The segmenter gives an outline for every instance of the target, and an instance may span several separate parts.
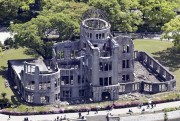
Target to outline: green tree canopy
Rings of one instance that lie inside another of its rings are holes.
[[[17,16],[18,12],[18,9],[27,10],[29,10],[29,4],[34,2],[34,0],[0,0],[0,21],[9,20],[13,19]]]
[[[52,42],[49,42],[45,41],[49,36],[50,32],[55,31],[58,33],[59,37],[58,41],[62,41],[70,38],[72,34],[77,32],[78,25],[71,19],[66,15],[62,13],[56,13],[54,14],[50,14],[46,16],[40,15],[36,18],[34,18],[30,21],[22,24],[12,24],[10,28],[12,32],[17,33],[14,37],[15,39],[15,43],[21,46],[23,46],[31,48],[37,51],[41,55],[45,58],[50,58],[51,54],[51,51],[49,52],[46,50],[50,50],[51,46],[52,46]]]
[[[180,0],[140,0],[139,2],[141,6],[140,9],[143,15],[143,20],[144,24],[148,27],[158,27],[159,25],[160,29],[164,24],[168,22],[173,18],[176,16],[176,12],[173,11],[178,7],[179,7]]]
[[[74,35],[79,35],[80,26],[81,18],[82,14],[87,10],[91,8],[96,8],[101,9],[108,14],[109,21],[112,27],[111,29],[123,32],[135,32],[141,24],[146,24],[150,27],[154,27],[159,26],[159,24],[163,25],[171,19],[175,17],[176,13],[174,11],[178,4],[180,0],[90,0],[92,1],[84,0],[39,0],[41,1],[35,0],[35,3],[40,6],[41,11],[40,11],[38,16],[25,23],[21,24],[15,24],[10,27],[12,32],[16,33],[15,38],[15,43],[19,44],[20,46],[24,46],[32,48],[38,51],[43,57],[48,58],[51,56],[51,48],[52,42],[48,41],[50,37],[51,39],[50,33],[56,31],[58,34],[58,41],[62,41],[66,40],[70,38]],[[14,0],[10,0],[12,3],[10,1],[8,4],[16,5],[17,8],[28,9],[28,4],[34,2],[34,0],[27,0],[27,2],[23,2],[23,0],[20,0],[20,3],[13,4]],[[0,0],[5,2],[7,0]],[[4,12],[0,12],[0,16],[1,14]],[[14,11],[14,9],[9,11]],[[6,10],[8,10],[5,6]],[[17,11],[14,12],[17,13]]]
[[[139,5],[137,0],[111,0],[107,1],[101,0],[91,0],[89,4],[90,5],[95,7],[96,8],[104,10],[109,16],[110,23],[111,23],[113,31],[114,30],[116,30],[124,32],[133,32],[137,30],[137,25],[141,24],[141,13],[136,11],[132,11],[132,10],[137,9]]]
[[[168,39],[173,39],[174,40],[173,43],[174,41],[174,46],[178,48],[179,50],[180,48],[180,17],[177,17],[173,19],[169,22],[165,24],[162,28],[164,31],[164,33],[162,37]]]

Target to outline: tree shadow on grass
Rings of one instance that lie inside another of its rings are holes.
[[[0,69],[0,76],[1,76],[6,79],[7,69],[7,67],[3,66],[1,66]]]
[[[12,95],[11,98],[11,102],[15,105],[19,106],[21,103],[20,103],[15,95]]]
[[[153,54],[155,59],[159,61],[163,66],[169,67],[169,70],[173,72],[179,69],[180,69],[180,50],[177,50],[177,49],[173,47],[174,48],[168,48],[165,50],[153,53],[151,54]]]
[[[26,50],[25,48],[24,54],[31,56],[35,58],[38,58],[40,56],[38,54],[35,50],[28,48]]]

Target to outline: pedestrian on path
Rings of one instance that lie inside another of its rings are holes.
[[[141,112],[142,113],[144,113],[145,109],[143,108]]]
[[[107,121],[109,121],[109,113],[107,113],[106,118]]]
[[[64,115],[64,120],[66,120],[66,115]]]
[[[79,120],[81,117],[81,112],[79,112]]]
[[[57,121],[59,120],[59,116],[57,116]]]
[[[147,110],[149,107],[149,103],[147,106]]]
[[[151,103],[151,107],[153,110],[154,105],[155,104]]]

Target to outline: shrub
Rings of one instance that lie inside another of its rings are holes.
[[[177,110],[177,108],[166,108],[162,110],[164,111],[162,112],[169,112]]]
[[[8,46],[12,48],[14,44],[14,42],[12,38],[8,38],[4,41],[4,45]]]

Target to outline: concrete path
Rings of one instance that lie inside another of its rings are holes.
[[[29,120],[34,121],[42,121],[40,120],[49,121],[53,121],[57,116],[61,117],[62,115],[62,117],[66,116],[66,118],[76,118],[78,117],[78,113],[65,113],[63,114],[55,114],[43,115],[39,115],[23,116],[12,116],[11,115],[10,120],[8,115],[0,114],[0,121],[24,121],[22,120],[26,117],[28,117]],[[147,109],[147,106],[144,106],[140,109],[136,107],[134,107],[130,108],[133,112],[134,113],[141,113],[143,107],[145,110],[145,112],[150,112],[159,111],[165,108],[176,107],[180,106],[180,101],[175,101],[177,102],[170,102],[166,103],[158,104],[152,109]],[[106,110],[104,111],[99,111],[97,115],[94,111],[90,111],[90,113],[91,114],[87,115],[87,112],[81,114],[84,116],[92,116],[103,115],[107,115],[107,113],[110,113],[114,115],[121,116],[122,114],[126,114],[129,110],[129,108],[121,108],[123,109],[114,109],[111,111]],[[180,113],[175,113],[175,115],[178,114],[176,115],[180,116],[179,114]],[[141,117],[143,116],[141,115],[140,115]],[[124,120],[126,121],[125,118]],[[148,115],[147,113],[146,115]]]
[[[13,34],[12,36],[10,32],[9,32],[7,27],[3,27],[1,28],[0,29],[0,40],[3,45],[4,43],[4,41],[8,38],[13,37]]]

